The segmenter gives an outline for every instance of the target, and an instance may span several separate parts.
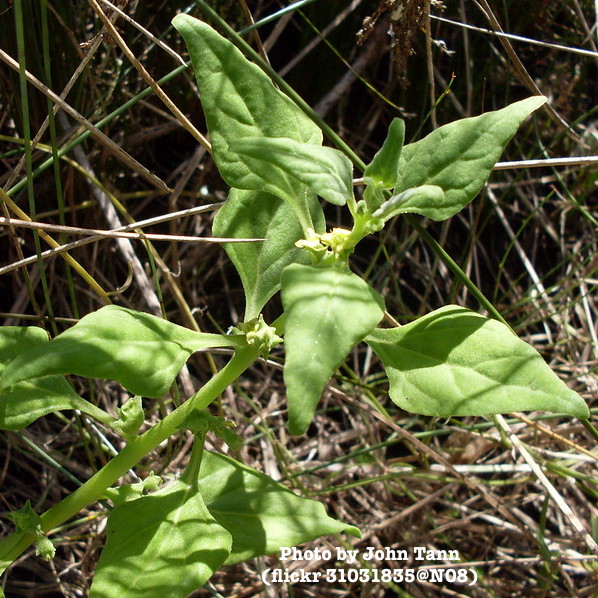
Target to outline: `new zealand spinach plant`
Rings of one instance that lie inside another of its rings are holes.
[[[366,342],[385,366],[391,400],[404,410],[431,416],[489,415],[517,410],[547,410],[587,419],[587,405],[553,373],[534,349],[514,335],[505,323],[452,304],[401,327],[380,327],[386,310],[383,297],[350,268],[350,255],[362,239],[381,230],[394,216],[416,214],[439,221],[456,214],[477,195],[509,140],[529,114],[546,102],[544,97],[532,97],[495,111],[440,127],[421,140],[404,146],[404,122],[395,118],[384,143],[370,164],[361,166],[363,189],[355,196],[351,152],[322,146],[322,131],[298,103],[274,86],[269,76],[208,24],[181,14],[172,21],[187,43],[200,90],[216,164],[232,191],[214,221],[214,233],[220,237],[256,238],[264,241],[228,244],[225,248],[239,274],[245,291],[245,316],[225,335],[198,333],[147,314],[116,306],[101,308],[51,340],[37,327],[5,327],[0,330],[0,426],[15,431],[54,411],[76,409],[122,435],[127,446],[77,490],[43,514],[38,516],[28,504],[10,515],[17,531],[0,542],[0,565],[4,570],[33,542],[43,558],[52,558],[55,549],[46,534],[101,498],[111,503],[105,544],[90,591],[91,598],[183,597],[206,582],[218,568],[341,531],[359,535],[357,528],[328,517],[321,504],[298,496],[282,485],[226,455],[203,450],[207,432],[218,434],[234,449],[240,442],[230,421],[211,415],[206,408],[258,358],[284,341],[284,379],[287,391],[289,431],[296,435],[306,433],[327,383],[357,343]],[[185,402],[144,433],[137,433],[144,421],[143,401],[163,396],[173,384],[180,369],[195,350],[227,346],[235,352],[226,366]],[[138,483],[114,486],[137,462],[165,440],[187,428],[196,437],[189,464],[179,479],[166,485],[153,475]],[[132,395],[114,417],[77,395],[64,377],[68,374],[118,381]],[[347,208],[353,226],[327,230],[320,199]],[[270,325],[261,316],[264,305],[280,290],[284,313]]]

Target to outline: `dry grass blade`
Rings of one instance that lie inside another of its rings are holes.
[[[571,508],[557,491],[516,435],[510,428],[501,415],[496,415],[497,420],[502,429],[506,432],[510,440],[513,444],[545,488],[560,510],[564,513],[571,523],[577,533],[582,536],[590,551],[598,554],[598,544],[592,537],[575,514]]]
[[[568,52],[594,58],[598,58],[598,51],[594,50],[587,50],[583,48],[579,48],[567,46],[550,42],[546,42],[535,39],[494,30],[485,29],[468,24],[469,23],[460,22],[445,18],[438,15],[430,15],[431,19],[457,26],[462,28],[497,37],[503,37],[507,39],[560,51]]]
[[[193,215],[213,210],[223,204],[217,203],[179,211],[174,213],[148,219],[119,227],[110,231],[102,231],[107,233],[117,235],[131,230],[174,220],[179,218]],[[45,259],[100,240],[106,236],[102,234],[95,234],[90,237],[62,245],[58,245],[50,250],[41,253],[41,257]],[[35,263],[37,256],[33,256],[0,268],[0,274],[5,274],[25,266]],[[148,238],[140,233],[134,233],[136,238]],[[7,223],[10,227],[11,218],[3,218],[2,221]],[[169,238],[164,240],[170,240],[170,235],[165,235]],[[32,222],[27,219],[26,223]],[[194,239],[192,236],[187,239]]]
[[[72,268],[79,273],[100,298],[107,304],[111,302],[107,293],[95,280],[92,276],[90,276],[86,269],[66,252],[63,256]],[[14,213],[21,219],[27,222],[31,222],[31,220],[11,199],[0,187],[0,198],[10,209]],[[56,250],[61,245],[43,231],[40,231],[40,237],[49,245]],[[37,260],[37,256],[33,256],[29,263],[33,263]]]
[[[194,138],[209,152],[211,152],[211,145],[208,141],[196,128],[162,89],[135,56],[112,22],[104,12],[96,0],[87,0],[102,20],[109,33],[118,44],[127,58],[131,63],[140,73],[146,82],[177,119]]]
[[[105,5],[110,8],[110,10],[117,14],[144,34],[149,39],[183,66],[187,65],[180,55],[171,49],[170,47],[155,36],[147,29],[140,24],[117,6],[107,0],[99,0]],[[113,19],[108,19],[111,24],[113,24]]]
[[[198,237],[178,235],[147,233],[138,233],[113,230],[105,230],[66,226],[36,222],[7,218],[0,218],[0,224],[6,226],[11,226],[65,233],[73,235],[78,235],[95,236],[99,238],[116,238],[143,239],[174,242],[215,243],[233,243],[256,242],[263,241],[266,239],[256,239],[209,237]]]
[[[598,164],[598,156],[580,156],[578,157],[569,157],[553,158],[529,160],[510,161],[506,162],[499,162],[494,166],[494,170],[522,169],[525,168],[537,168],[555,166],[581,166],[579,167]]]
[[[535,95],[544,95],[521,61],[507,37],[501,36],[499,39],[518,75],[531,92]],[[544,107],[550,116],[562,127],[566,134],[576,141],[580,140],[579,136],[574,132],[569,124],[548,102]],[[495,31],[503,33],[501,26],[487,0],[475,0],[476,4],[479,3],[480,8]]]
[[[589,405],[595,423],[598,391],[598,234],[595,195],[598,158],[595,75],[597,58],[595,2],[513,2],[410,0],[265,2],[261,0],[220,0],[209,4],[254,47],[264,38],[262,57],[312,106],[319,107],[328,125],[366,162],[378,151],[395,116],[405,119],[407,144],[423,137],[435,126],[496,108],[540,90],[550,98],[552,114],[538,113],[526,122],[493,171],[486,190],[459,215],[443,223],[413,220],[439,243],[517,331]],[[578,420],[536,412],[493,420],[480,417],[439,420],[403,412],[388,397],[388,382],[375,352],[359,344],[328,384],[308,433],[296,438],[288,435],[286,391],[283,378],[284,349],[279,345],[224,392],[213,409],[234,421],[245,444],[233,456],[283,482],[296,493],[322,502],[331,516],[361,528],[362,540],[329,536],[299,548],[391,550],[381,561],[305,559],[282,563],[274,555],[223,568],[194,596],[332,598],[445,597],[590,598],[597,587],[598,457],[594,440]],[[54,0],[48,4],[51,47],[49,76],[39,55],[41,3],[22,3],[31,11],[26,22],[28,81],[37,88],[30,95],[33,163],[43,154],[59,156],[54,173],[39,166],[34,181],[38,211],[33,223],[22,208],[25,157],[14,56],[12,1],[0,15],[0,177],[3,217],[0,222],[0,313],[4,324],[51,325],[51,317],[31,301],[42,296],[30,228],[35,227],[50,248],[42,252],[59,332],[107,302],[157,314],[197,331],[222,332],[238,323],[244,308],[243,286],[220,244],[231,240],[211,237],[213,216],[229,193],[210,157],[198,90],[181,66],[188,50],[170,22],[180,12],[206,17],[186,3]],[[38,420],[20,434],[2,434],[0,478],[4,510],[18,509],[29,499],[39,512],[52,507],[127,446],[120,435],[67,410]],[[399,326],[450,302],[481,312],[479,304],[405,219],[395,219],[380,236],[363,240],[350,262],[386,300],[383,326]],[[105,540],[106,507],[97,502],[52,534],[58,552],[50,565],[29,553],[23,555],[1,581],[9,598],[86,596]],[[476,569],[478,584],[353,581],[264,585],[262,571],[282,567],[291,572],[338,570],[366,575],[375,571]],[[194,353],[170,395],[143,402],[146,428],[154,425],[207,382],[231,358],[231,349]],[[125,484],[157,471],[166,482],[177,478],[188,461],[193,439],[186,431],[161,444],[119,482]],[[113,414],[129,397],[117,383],[71,378],[75,392]],[[49,109],[62,116],[62,131],[70,131],[73,118],[95,136],[77,150],[47,131]],[[458,550],[460,560],[420,561],[412,554],[415,546],[440,551]],[[348,219],[336,206],[325,206],[326,228],[347,227]],[[276,296],[264,309],[264,320],[272,323],[281,313]],[[372,24],[372,41],[359,46],[355,32]],[[0,517],[0,535],[13,533],[13,524]],[[356,197],[363,197],[363,179],[354,179]],[[219,439],[211,438],[211,449],[228,452]],[[29,274],[31,295],[24,290],[23,275]]]
[[[169,188],[161,179],[132,157],[97,128],[91,122],[78,112],[29,72],[26,72],[27,81],[49,98],[90,132],[98,142],[102,144],[110,153],[153,185],[159,190],[166,193],[169,192]],[[11,57],[4,50],[0,49],[0,59],[17,72],[19,71],[19,64]]]

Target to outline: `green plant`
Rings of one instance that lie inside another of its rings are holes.
[[[202,95],[215,162],[232,191],[214,222],[214,233],[220,237],[265,239],[257,242],[227,244],[225,248],[241,277],[246,299],[244,320],[225,335],[198,333],[149,315],[115,306],[103,307],[50,341],[41,329],[4,327],[0,331],[0,424],[3,429],[17,430],[50,412],[75,408],[117,431],[128,441],[125,448],[85,484],[41,516],[34,513],[29,504],[10,516],[18,531],[0,543],[0,564],[5,568],[34,541],[41,556],[51,558],[53,549],[45,534],[96,500],[111,500],[106,541],[91,591],[92,597],[129,596],[184,596],[206,582],[217,568],[340,531],[358,534],[357,528],[328,518],[321,504],[299,497],[264,475],[227,456],[203,450],[207,433],[217,434],[234,449],[239,442],[229,421],[209,414],[205,409],[253,362],[284,341],[290,432],[301,435],[308,429],[325,385],[353,348],[364,340],[381,359],[389,378],[391,399],[403,409],[427,416],[488,415],[518,410],[547,410],[587,419],[589,412],[583,400],[558,379],[536,351],[514,335],[505,323],[457,306],[447,306],[402,327],[378,328],[385,314],[384,299],[349,267],[349,258],[360,240],[381,230],[394,216],[416,214],[440,221],[457,213],[477,195],[505,146],[523,121],[546,100],[536,96],[499,110],[441,127],[420,141],[404,146],[404,123],[397,118],[391,125],[385,142],[370,164],[364,165],[342,144],[342,151],[322,146],[322,130],[290,97],[278,90],[260,67],[246,59],[233,44],[204,23],[181,14],[173,22],[187,42]],[[143,434],[138,433],[143,421],[143,399],[159,398],[171,387],[180,368],[195,350],[226,346],[235,352],[228,364],[188,400]],[[196,438],[190,461],[181,478],[163,487],[156,475],[140,483],[111,487],[154,447],[184,428],[192,431]],[[134,396],[113,417],[78,396],[64,378],[66,374],[117,380]],[[349,210],[353,227],[327,231],[319,197]],[[264,306],[280,289],[284,313],[269,326],[260,315]],[[360,200],[353,195],[353,161],[363,173],[364,188]]]

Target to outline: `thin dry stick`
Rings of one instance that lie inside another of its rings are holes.
[[[250,34],[256,44],[257,50],[260,55],[268,65],[270,62],[265,48],[260,37],[258,30],[254,28],[251,30]],[[247,4],[246,0],[239,0],[243,13],[250,26],[255,24],[253,16]]]
[[[135,278],[150,309],[157,315],[161,317],[162,313],[159,301],[153,285],[150,281],[129,240],[118,239],[117,242],[127,262],[132,265]],[[196,331],[200,331],[196,321],[174,277],[156,250],[150,244],[149,248],[156,263],[162,272],[189,326]],[[91,189],[104,213],[107,220],[114,228],[119,228],[121,223],[113,203],[106,193],[97,186],[92,185]],[[85,166],[88,177],[90,173],[95,178],[92,167],[80,147],[75,147],[74,152],[80,163]],[[181,371],[181,380],[188,395],[192,394],[193,390],[191,381],[185,366]]]
[[[429,494],[415,503],[401,510],[391,517],[373,525],[368,531],[367,535],[371,535],[375,532],[395,526],[398,522],[413,516],[416,513],[424,507],[445,495],[453,484],[451,483],[439,488],[431,494]],[[361,538],[353,543],[354,546],[362,543],[367,538]]]
[[[487,195],[495,210],[513,246],[529,275],[534,285],[532,292],[535,288],[540,295],[545,303],[549,308],[551,314],[551,319],[559,326],[563,326],[563,319],[558,315],[558,311],[548,294],[534,266],[527,256],[500,205],[493,191],[488,187],[486,190]],[[553,337],[547,322],[543,320],[543,326],[549,343],[553,344]],[[541,311],[541,307],[532,293],[530,293],[530,299],[538,311]]]
[[[284,66],[279,72],[280,76],[283,77],[310,52],[318,45],[337,27],[361,4],[362,0],[353,0],[350,5],[337,15],[332,22],[323,29],[318,36],[313,39]],[[281,31],[278,30],[278,23],[273,33],[265,43],[266,50],[273,44],[275,39],[274,32],[280,34]],[[292,19],[292,12],[282,18]],[[279,23],[287,24],[280,19]]]
[[[430,116],[432,127],[435,130],[438,126],[436,111],[436,96],[432,45],[432,40],[430,20],[430,0],[424,0],[424,24],[426,55],[426,61],[428,76],[428,82],[430,93]]]
[[[470,30],[500,38],[504,38],[529,44],[567,52],[595,58],[598,58],[598,51],[562,45],[550,42],[546,42],[522,36],[507,33],[500,31],[496,31],[471,25],[467,23],[453,20],[435,15],[430,15],[431,19],[460,27],[466,30]]]
[[[170,192],[168,186],[158,177],[126,152],[102,132],[86,118],[73,108],[28,71],[25,72],[27,81],[49,98],[73,118],[91,132],[95,139],[105,147],[114,156],[136,172],[161,191],[166,193]],[[19,72],[19,64],[9,55],[0,48],[0,59],[16,71]]]
[[[545,538],[545,542],[550,550],[556,554],[551,554],[551,561],[556,563],[575,562],[590,562],[598,560],[598,557],[594,555],[584,555],[570,548],[564,546],[560,543],[551,539]],[[456,509],[469,519],[480,519],[509,531],[518,531],[510,524],[500,520],[487,513],[475,511],[470,507],[457,503],[450,503],[450,507]],[[544,556],[537,557],[525,557],[518,559],[496,559],[467,563],[471,566],[475,566],[482,564],[492,565],[502,562],[544,562]],[[437,533],[442,527],[434,529]]]
[[[480,561],[468,561],[467,565],[472,567],[497,566],[511,564],[537,564],[544,563],[545,559],[541,556],[535,557],[509,558],[491,559]],[[561,563],[565,561],[577,562],[582,563],[586,562],[591,563],[598,560],[598,557],[590,555],[583,555],[575,556],[566,554],[551,557],[552,561]],[[454,564],[436,564],[430,567],[439,568],[454,567]]]
[[[188,161],[172,193],[169,197],[169,207],[173,211],[180,195],[191,177],[198,167],[206,151],[202,146],[197,146],[196,150],[193,155]],[[195,329],[199,329],[196,319],[193,317],[193,313],[179,288],[175,284],[175,279],[160,255],[157,263],[164,265],[164,270],[167,281],[174,293],[180,306],[191,326]],[[211,372],[215,374],[218,369],[214,360],[210,353],[206,353],[205,357]],[[178,265],[179,261],[178,250],[178,245],[174,243],[171,247],[171,254],[175,260],[174,263]],[[170,219],[170,226],[171,233],[175,232],[176,226],[175,219]]]
[[[598,163],[598,156],[588,156],[586,157],[576,157],[554,158],[544,159],[526,160],[499,162],[494,165],[493,170],[521,169],[526,168],[555,167],[553,166],[590,166]],[[353,186],[365,185],[363,177],[352,179]]]
[[[594,358],[598,360],[598,336],[592,315],[588,298],[588,289],[585,280],[580,280],[580,286],[582,305],[587,322],[587,329],[592,341],[591,345]]]
[[[519,76],[523,83],[536,95],[544,95],[519,58],[509,40],[503,36],[499,40],[510,59],[515,71]],[[569,124],[563,119],[549,103],[545,103],[544,107],[553,120],[560,126],[564,128],[565,132],[578,143],[580,140],[579,136],[571,129]],[[474,0],[483,13],[493,29],[498,32],[504,33],[487,0]]]
[[[188,216],[215,209],[221,206],[223,202],[188,209],[177,212],[156,217],[120,227],[112,230],[112,232],[127,231],[167,221],[173,219]],[[57,255],[102,239],[103,237],[99,235],[92,235],[92,236],[60,246],[57,242],[53,249],[42,252],[41,257],[44,259]],[[33,256],[0,268],[0,275],[13,271],[21,267],[26,266],[37,261],[37,256]]]
[[[596,57],[598,57],[598,48],[593,37],[592,32],[586,21],[585,16],[581,7],[579,4],[578,0],[573,0],[573,5],[579,19],[586,34],[586,38],[596,53]]]
[[[351,541],[353,547],[357,547],[371,540],[374,535],[382,530],[390,528],[396,527],[399,522],[414,516],[414,514],[436,501],[449,490],[452,484],[447,484],[437,490],[398,512],[398,513],[380,521],[374,525],[367,528],[360,538]],[[288,570],[291,571],[301,568],[310,571],[321,569],[323,565],[326,561],[313,559],[307,562],[300,562]]]
[[[263,43],[264,50],[267,52],[272,48],[282,34],[286,28],[289,22],[293,17],[293,12],[288,12],[278,19],[272,31],[267,39]],[[278,72],[281,77],[284,77],[284,68],[278,71]],[[305,49],[305,48],[299,53],[301,54]]]
[[[64,100],[91,60],[102,41],[102,34],[104,30],[102,29],[89,44],[83,59],[65,86],[59,97]],[[25,165],[26,157],[24,153],[10,176],[5,186],[6,190],[10,189]],[[37,133],[31,143],[31,149],[34,150],[48,127],[50,120],[49,114],[44,120]],[[54,116],[58,112],[59,106],[54,103],[53,110]],[[117,17],[116,13],[110,18],[115,21]]]
[[[569,157],[513,161],[495,163],[494,170],[515,169],[520,168],[541,167],[564,166],[582,166],[598,164],[598,156],[584,156],[582,157]]]
[[[150,280],[129,239],[117,238],[116,242],[120,252],[127,263],[131,266],[135,280],[147,305],[154,315],[161,317],[162,313],[161,307],[154,284]],[[75,159],[87,174],[86,178],[91,192],[109,225],[114,229],[122,225],[114,204],[103,189],[98,185],[92,184],[91,180],[98,180],[93,168],[81,146],[76,146],[73,151]],[[64,114],[60,112],[58,116],[64,129],[68,127],[68,123]]]
[[[441,455],[399,425],[389,417],[381,413],[374,409],[368,404],[358,399],[354,399],[364,409],[397,432],[403,439],[410,443],[417,449],[423,453],[428,455],[438,463],[444,466],[450,473],[456,477],[464,484],[479,495],[505,519],[510,522],[529,538],[535,541],[534,533],[521,521],[516,518],[512,512],[501,504],[499,500],[482,485],[477,483],[474,478],[465,475],[455,469],[454,465]],[[333,387],[328,387],[334,394],[338,394],[347,400],[347,396],[339,390]]]
[[[355,61],[350,66],[350,70],[342,76],[336,84],[316,105],[313,110],[323,117],[329,112],[329,111],[341,98],[353,84],[358,77],[374,59],[378,58],[386,32],[383,26],[377,26],[372,34],[371,38],[365,49]]]
[[[174,211],[179,198],[194,172],[196,172],[199,167],[201,161],[206,152],[205,148],[198,146],[190,159],[188,160],[182,173],[178,180],[172,193],[169,197],[168,205],[170,211]],[[174,244],[171,249],[171,253],[174,265],[178,263],[178,245]],[[174,220],[170,220],[170,229],[171,234],[174,234],[176,229],[176,224]]]
[[[35,297],[33,286],[32,277],[28,270],[23,270],[23,278],[25,286],[20,290],[26,289],[28,297],[36,314],[40,313]],[[24,257],[22,248],[15,230],[12,226],[9,226],[9,237],[12,243],[17,256],[21,261]],[[0,202],[2,213],[4,213],[7,218],[11,215],[5,202]],[[23,154],[23,159],[25,158],[25,154]]]
[[[531,420],[521,413],[513,413],[515,417],[529,426],[538,430],[556,440],[591,458],[596,461],[598,461],[598,455],[595,454],[576,443],[566,438],[550,429],[538,422]]]
[[[115,27],[96,0],[88,0],[94,10],[101,19],[113,38],[119,46],[127,58],[135,68],[141,75],[144,80],[152,89],[160,99],[175,116],[187,130],[207,151],[211,153],[211,145],[207,140],[180,110],[162,89],[146,69],[137,59]]]
[[[155,44],[171,56],[181,64],[186,66],[186,63],[180,55],[163,42],[156,37],[148,30],[119,8],[108,0],[99,0],[104,4],[110,8],[115,13],[116,13],[129,23],[139,30]],[[111,22],[114,21],[113,17],[110,17]]]
[[[465,27],[462,32],[463,34],[464,61],[465,65],[465,77],[467,93],[466,112],[464,115],[468,117],[472,115],[473,99],[472,63],[470,45],[470,40],[468,31]],[[459,0],[459,11],[462,21],[467,21],[465,0]],[[430,14],[429,19],[436,19],[435,15]]]
[[[165,241],[171,242],[214,243],[224,243],[257,242],[266,240],[261,238],[237,238],[215,237],[204,237],[180,235],[128,232],[124,231],[95,229],[60,225],[22,220],[10,218],[0,217],[0,225],[50,231],[50,232],[95,236],[99,238],[117,238]]]
[[[589,549],[597,554],[598,551],[598,544],[587,531],[584,527],[582,523],[549,480],[536,462],[531,456],[519,439],[511,430],[507,423],[501,415],[497,415],[496,418],[499,424],[523,458],[530,467],[540,482],[545,488],[563,514],[567,517],[575,529],[585,541]]]
[[[67,253],[63,257],[69,264],[87,283],[106,304],[110,304],[111,301],[107,293],[83,267],[71,256]],[[0,187],[0,200],[4,202],[19,218],[26,221],[31,219],[25,212],[20,209],[4,191]],[[60,244],[43,231],[39,231],[39,236],[49,245],[54,248],[60,247]],[[37,261],[38,255],[32,257],[31,262]],[[20,267],[20,261],[16,268]]]

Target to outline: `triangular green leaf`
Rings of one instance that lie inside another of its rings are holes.
[[[411,211],[435,220],[443,220],[457,213],[475,197],[481,189],[507,144],[524,120],[547,100],[541,96],[535,96],[512,104],[500,110],[485,113],[477,117],[459,120],[440,127],[421,140],[403,147],[399,164],[399,176],[394,194],[424,185],[436,185],[444,190],[444,200],[437,205],[422,204],[421,209],[416,209],[416,205],[411,206]]]
[[[88,414],[108,424],[114,419],[103,411],[77,395],[63,377],[55,375],[17,383],[8,390],[0,390],[0,429],[9,430],[19,430],[27,426],[37,419],[49,413],[62,410],[76,409]],[[5,326],[0,328],[0,377],[9,364],[23,354],[37,347],[48,347],[48,334],[40,327],[15,327]]]
[[[85,316],[75,325],[49,342],[21,354],[6,367],[2,376],[0,388],[7,388],[20,381],[55,374],[73,374],[94,378],[116,379],[131,393],[147,397],[159,397],[166,393],[180,369],[193,352],[201,349],[238,346],[244,342],[242,336],[229,336],[196,332],[146,313],[111,305]]]
[[[306,431],[311,422],[324,387],[329,379],[351,350],[382,319],[384,312],[384,300],[362,279],[345,268],[337,267],[306,266],[295,264],[284,269],[282,276],[282,300],[286,315],[285,332],[285,360],[284,373],[289,409],[289,428],[292,434],[300,434]]]
[[[359,529],[330,518],[321,503],[298,496],[281,484],[277,483],[268,476],[242,464],[227,456],[204,451],[200,472],[199,483],[206,505],[216,520],[229,531],[233,538],[232,551],[225,564],[232,564],[254,557],[277,552],[282,547],[290,547],[330,534],[344,532],[360,537]]]
[[[233,187],[251,189],[255,186],[247,187],[243,180],[254,178],[253,171],[229,146],[233,141],[247,137],[286,137],[305,142],[320,145],[322,140],[322,131],[287,96],[274,87],[270,79],[258,66],[247,60],[235,46],[204,22],[187,15],[179,14],[173,20],[173,25],[185,39],[199,87],[216,163],[223,177]]]
[[[289,204],[267,193],[231,189],[228,200],[218,212],[214,220],[213,231],[216,236],[243,238],[265,238],[265,242],[247,243],[232,243],[224,244],[225,250],[238,271],[245,292],[246,302],[244,321],[248,321],[258,316],[266,302],[279,290],[282,270],[292,262],[309,262],[308,254],[295,246],[295,242],[305,236],[293,210]],[[324,215],[315,194],[309,204],[316,232],[323,232],[325,227]]]
[[[237,48],[208,25],[188,15],[180,14],[173,19],[173,24],[185,40],[188,47],[198,84],[216,164],[224,180],[232,187],[249,190],[261,189],[261,178],[255,174],[261,167],[246,156],[241,156],[230,147],[233,142],[246,137],[284,137],[319,146],[322,141],[322,131],[288,97],[275,88],[270,79],[258,66],[247,60]],[[294,203],[299,220],[306,231],[310,226],[308,204],[303,202],[306,190],[298,190]]]
[[[289,201],[294,201],[297,187],[303,184],[316,194],[336,205],[344,205],[349,197],[353,197],[352,174],[352,165],[346,156],[336,149],[301,142],[286,138],[249,137],[235,140],[230,147],[240,155],[250,157],[255,169],[252,173],[262,180],[256,190],[262,189]]]
[[[496,414],[524,410],[542,410],[562,413],[585,418],[589,417],[588,407],[581,397],[562,382],[532,347],[517,337],[503,324],[461,307],[450,305],[432,312],[405,326],[391,329],[376,329],[365,339],[383,362],[390,384],[390,397],[397,405],[410,412],[440,417]]]
[[[109,515],[107,529],[107,542],[99,560],[89,598],[184,598],[205,583],[229,556],[232,542],[231,536],[211,515],[195,485],[179,480],[152,494],[117,505]]]

